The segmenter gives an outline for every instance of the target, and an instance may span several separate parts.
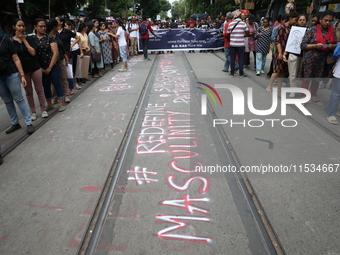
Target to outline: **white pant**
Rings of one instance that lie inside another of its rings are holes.
[[[302,57],[299,57],[293,54],[289,54],[288,62],[289,78],[290,83],[290,87],[297,87],[297,83],[296,80],[298,73],[299,69],[300,71],[302,61]]]

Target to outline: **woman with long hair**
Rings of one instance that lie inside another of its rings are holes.
[[[71,52],[70,53],[70,60],[72,63],[73,78],[74,77],[75,77],[77,62],[78,54],[82,59],[83,55],[83,54],[80,41],[79,33],[75,31],[75,27],[73,23],[71,22],[66,22],[65,27],[66,28],[77,34],[77,35],[79,39],[78,41],[76,38],[71,38],[70,43]],[[81,83],[81,79],[77,78],[76,77],[76,82],[74,85],[77,90],[81,89],[81,87],[79,84]]]
[[[69,29],[66,28],[66,25],[65,20],[62,16],[58,16],[54,19],[56,19],[58,23],[58,32],[60,39],[63,44],[67,56],[65,59],[65,69],[69,63],[70,65],[71,54],[71,50],[70,43],[72,38],[74,38],[76,44],[80,40],[79,36],[75,33]],[[67,80],[68,82],[69,90],[69,94],[72,95],[74,94],[73,90],[74,88],[74,84],[73,79],[68,79],[67,76],[61,78],[63,84],[63,80]],[[64,72],[62,72],[62,75],[64,75]]]
[[[26,84],[25,74],[23,70],[21,62],[12,43],[9,38],[5,38],[0,36],[0,96],[3,100],[6,106],[7,111],[11,120],[12,126],[6,130],[6,134],[9,134],[21,128],[21,127],[14,102],[15,101],[19,108],[24,118],[24,120],[27,126],[27,133],[31,135],[34,131],[34,128],[32,124],[29,108],[22,94],[21,83],[25,88]]]
[[[91,55],[88,37],[87,33],[86,33],[88,28],[86,23],[80,23],[77,31],[79,35],[80,39],[80,43],[79,47],[80,47],[83,54],[80,54],[80,58],[82,58],[85,56],[89,56]],[[86,62],[82,61],[82,70],[88,70],[89,68],[90,63],[87,64],[87,66],[83,66]],[[86,81],[87,79],[83,77],[81,77],[80,80],[82,85],[86,85]]]
[[[324,103],[316,99],[316,95],[318,90],[318,81],[312,78],[321,78],[326,64],[327,55],[335,49],[336,45],[336,37],[334,28],[329,24],[333,19],[334,12],[330,11],[326,11],[322,13],[319,21],[320,23],[312,27],[307,31],[302,40],[301,47],[304,51],[302,63],[302,75],[304,79],[301,86],[303,88],[308,89],[310,82],[311,97],[310,102],[320,105],[324,105]]]
[[[34,26],[36,33],[34,37],[37,45],[36,53],[42,69],[43,71],[43,84],[45,95],[46,100],[48,105],[47,111],[53,109],[52,99],[51,82],[55,88],[59,104],[59,108],[58,111],[64,111],[66,108],[64,101],[64,94],[62,86],[60,79],[60,74],[59,55],[58,46],[55,38],[46,32],[46,23],[44,19],[39,18],[34,21]]]
[[[267,92],[272,92],[272,88],[273,84],[276,79],[281,78],[285,77],[284,76],[288,71],[288,66],[286,62],[284,60],[284,54],[290,31],[291,27],[292,26],[296,24],[298,15],[296,12],[295,12],[288,14],[289,18],[288,21],[283,25],[280,26],[277,31],[276,38],[276,47],[277,47],[276,51],[274,55],[275,63],[275,68],[273,73],[271,76],[270,82],[267,88],[266,89]],[[281,89],[282,85],[282,79],[279,79],[278,88],[279,89]]]
[[[119,49],[121,58],[122,58],[122,69],[119,69],[120,72],[124,72],[127,71],[128,67],[127,56],[127,45],[125,32],[121,25],[122,24],[120,20],[115,20],[113,24],[117,28],[117,32],[115,36],[114,34],[114,37],[118,38]]]
[[[289,58],[284,57],[284,61],[288,63],[289,78],[290,86],[291,87],[297,87],[297,83],[296,78],[301,67],[303,53],[302,50],[300,54],[297,54],[284,52],[284,56],[290,55],[287,57]],[[297,26],[302,27],[306,27],[308,19],[306,14],[300,14],[298,17],[297,22]],[[289,97],[293,98],[295,97],[295,93],[290,93]]]
[[[269,26],[269,19],[265,17],[262,21],[263,26],[259,28],[256,34],[257,41],[256,42],[256,75],[258,76],[265,73],[264,68],[266,62],[267,54],[268,54],[270,50],[271,38],[272,30]]]
[[[46,32],[53,36],[56,40],[58,46],[59,54],[59,64],[61,68],[60,71],[60,77],[64,93],[65,99],[65,103],[69,103],[70,102],[69,95],[69,88],[68,84],[66,67],[69,62],[69,60],[59,34],[58,31],[58,24],[57,20],[53,19],[49,21],[47,25]]]
[[[101,52],[100,43],[99,45],[99,40],[96,34],[96,28],[94,24],[95,23],[89,22],[88,25],[88,35],[91,53],[91,54],[95,53],[100,54]],[[99,73],[99,69],[104,68],[103,61],[102,57],[100,62],[93,62],[91,59],[91,64],[92,72],[91,70],[92,76],[92,78],[98,78],[103,75],[100,75]]]
[[[112,55],[112,51],[110,43],[110,36],[108,35],[107,28],[108,28],[106,23],[102,22],[103,23],[100,23],[99,31],[97,33],[101,47],[102,52],[102,56],[104,64],[104,66],[108,63],[111,67],[112,72],[114,69]]]
[[[37,46],[34,37],[30,36],[26,36],[25,31],[25,23],[20,19],[15,19],[12,24],[12,28],[15,30],[15,34],[13,37],[13,45],[17,52],[19,58],[20,58],[27,83],[28,84],[24,87],[26,92],[26,96],[31,113],[31,118],[33,121],[37,119],[36,110],[33,94],[33,83],[40,105],[42,115],[42,119],[48,117],[48,113],[46,111],[46,101],[42,81],[42,70],[39,62],[36,56],[36,50]]]

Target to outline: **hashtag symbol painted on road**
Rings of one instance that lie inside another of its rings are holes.
[[[157,182],[159,180],[155,179],[152,179],[147,177],[147,175],[155,175],[158,173],[156,172],[145,171],[148,169],[144,167],[142,168],[138,166],[136,166],[135,165],[134,170],[128,170],[125,172],[129,173],[133,173],[134,175],[134,177],[129,177],[128,180],[131,181],[136,181],[137,186],[138,185],[141,185],[146,182],[147,183],[153,182]]]

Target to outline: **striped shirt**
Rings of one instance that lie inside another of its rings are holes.
[[[245,31],[248,31],[248,27],[246,23],[245,23],[239,18],[237,18],[229,24],[228,29],[228,33],[230,33],[232,29],[233,30],[231,34],[230,35],[230,47],[245,47],[244,39],[245,37]]]

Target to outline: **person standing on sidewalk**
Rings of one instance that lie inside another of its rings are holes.
[[[340,43],[339,41],[333,55],[333,59],[337,61],[334,67],[333,74],[334,77],[332,87],[332,91],[330,97],[329,103],[327,109],[326,107],[326,112],[328,116],[326,118],[329,123],[337,125],[338,124],[338,120],[336,119],[336,115],[340,117],[340,111],[338,112],[337,113],[340,102]]]
[[[295,12],[293,12],[288,15],[289,17],[287,22],[283,25],[278,28],[276,36],[276,44],[277,48],[276,52],[274,56],[275,61],[275,66],[273,74],[271,76],[269,84],[266,90],[269,93],[273,92],[272,91],[272,87],[275,80],[278,79],[278,89],[281,89],[282,85],[282,78],[284,78],[284,76],[288,71],[288,66],[286,62],[284,61],[288,59],[288,56],[285,56],[284,54],[290,31],[291,30],[291,26],[294,26],[297,22],[298,14]]]
[[[136,18],[134,17],[132,17],[132,19],[131,23],[128,24],[128,30],[130,34],[130,40],[131,52],[131,56],[136,55],[138,55],[137,49],[137,45],[138,35],[139,26],[136,21]]]
[[[244,41],[245,36],[249,36],[249,32],[247,24],[241,20],[240,16],[240,12],[236,12],[234,16],[237,18],[229,24],[227,33],[230,34],[230,49],[231,67],[231,71],[229,75],[230,77],[234,77],[235,69],[236,55],[238,56],[239,64],[239,78],[243,78],[248,76],[244,74],[244,66],[245,44],[245,39]]]
[[[64,94],[60,79],[60,71],[58,46],[55,38],[46,32],[46,24],[45,20],[39,18],[34,21],[34,26],[36,33],[35,38],[37,46],[36,50],[38,59],[43,70],[43,84],[45,95],[46,100],[48,105],[47,111],[54,109],[52,102],[51,81],[55,88],[57,96],[59,103],[59,107],[58,111],[65,111],[66,107],[64,101]]]
[[[226,60],[225,61],[224,67],[222,71],[225,72],[229,72],[230,60],[230,34],[227,33],[229,24],[232,22],[234,16],[233,13],[229,12],[226,15],[227,22],[225,22],[223,31],[224,39],[224,51]]]
[[[266,62],[267,54],[268,54],[270,50],[271,38],[272,31],[270,27],[269,26],[269,19],[265,17],[262,21],[263,26],[259,28],[256,34],[257,39],[256,44],[256,75],[258,76],[265,73],[264,71],[264,67]]]
[[[16,102],[24,118],[24,120],[27,126],[27,133],[31,135],[34,131],[34,127],[32,124],[29,108],[22,94],[21,84],[25,87],[27,83],[25,77],[21,62],[12,43],[9,39],[0,36],[0,96],[3,100],[6,106],[6,108],[11,119],[12,126],[6,130],[6,134],[9,134],[21,128],[15,106],[14,101]]]
[[[25,23],[20,19],[15,19],[12,24],[15,31],[15,35],[13,37],[13,44],[16,50],[22,64],[23,69],[25,73],[25,78],[28,84],[25,86],[26,96],[31,112],[31,117],[32,121],[36,120],[37,116],[33,94],[33,89],[32,80],[40,105],[41,112],[42,114],[42,118],[47,118],[48,114],[46,111],[46,100],[44,95],[44,91],[42,83],[42,70],[39,62],[36,56],[36,50],[37,46],[33,36],[26,37],[25,32]]]
[[[143,20],[141,24],[140,22],[139,28],[139,32],[141,36],[143,48],[144,60],[150,60],[152,59],[148,58],[148,52],[149,36],[149,32],[151,32],[157,39],[158,37],[154,32],[151,27],[151,25],[147,21],[146,16],[143,16]]]
[[[288,55],[288,59],[284,59],[288,64],[289,79],[290,87],[297,87],[297,78],[299,71],[301,68],[302,60],[303,56],[303,52],[302,49],[300,54],[289,53],[285,51],[284,56]],[[297,22],[297,26],[302,27],[306,27],[307,25],[308,18],[306,14],[299,14]],[[290,93],[288,97],[293,98],[295,97],[295,93]]]

